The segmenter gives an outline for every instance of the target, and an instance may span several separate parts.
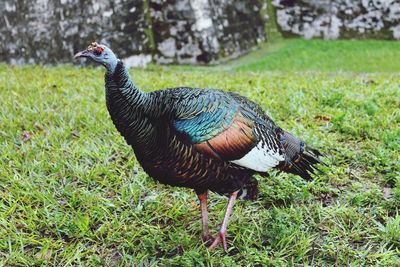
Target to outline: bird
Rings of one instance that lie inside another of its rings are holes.
[[[254,176],[268,177],[268,172],[274,169],[279,171],[298,175],[307,180],[320,170],[323,154],[279,126],[254,102],[236,93],[217,89],[180,87],[170,88],[149,92],[144,92],[133,82],[126,66],[109,47],[93,42],[84,50],[76,54],[73,58],[86,58],[105,67],[105,85],[106,105],[112,121],[118,131],[132,148],[139,163],[147,174],[162,184],[193,189],[198,197],[201,215],[202,239],[210,250],[222,244],[224,251],[228,249],[226,238],[228,223],[236,198],[255,200],[258,194],[258,181]],[[228,202],[224,217],[218,233],[214,236],[210,234],[208,223],[208,207],[207,203],[209,191],[228,197]]]

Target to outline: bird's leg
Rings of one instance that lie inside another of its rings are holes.
[[[219,232],[212,244],[209,247],[209,249],[215,248],[215,247],[221,243],[222,243],[225,251],[227,250],[226,235],[228,223],[229,218],[232,211],[232,208],[237,197],[239,190],[234,192],[230,195],[230,196],[225,215]]]
[[[201,211],[202,223],[202,237],[203,241],[207,241],[211,239],[212,239],[209,233],[208,222],[208,216],[207,201],[208,191],[203,192],[205,193],[198,194],[198,199],[199,197]]]

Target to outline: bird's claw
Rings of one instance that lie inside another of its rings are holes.
[[[221,233],[221,231],[216,237],[213,242],[208,248],[208,249],[212,249],[216,247],[220,244],[222,243],[223,245],[224,251],[226,252],[228,247],[227,244],[226,240],[225,233]]]

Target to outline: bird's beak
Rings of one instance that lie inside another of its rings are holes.
[[[90,51],[86,50],[79,52],[78,53],[74,55],[74,59],[76,59],[82,57],[89,57],[90,53]]]

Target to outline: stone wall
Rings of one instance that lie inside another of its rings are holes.
[[[262,6],[260,1],[256,0],[239,1],[231,0],[175,0],[169,1],[155,0],[151,0],[150,5],[151,9],[153,30],[157,53],[155,58],[157,62],[164,63],[176,62],[187,63],[203,62],[207,63],[215,61],[221,56],[225,57],[228,56],[233,57],[241,54],[265,39],[264,26],[264,22],[260,13]]]
[[[273,0],[273,4],[276,8],[277,22],[282,32],[285,36],[298,35],[308,38],[321,37],[325,39],[350,38],[369,38],[392,39],[400,39],[400,0]]]
[[[0,3],[0,52],[0,60],[16,64],[31,63],[56,63],[70,62],[74,53],[86,47],[91,42],[95,40],[100,43],[104,43],[113,47],[120,57],[124,58],[137,53],[149,53],[149,42],[144,29],[149,28],[145,20],[145,15],[143,7],[143,1],[130,1],[118,0],[112,1],[102,0],[3,0]]]
[[[36,63],[60,63],[71,62],[73,54],[95,40],[100,43],[111,46],[120,58],[124,58],[129,65],[144,65],[153,58],[160,63],[207,63],[215,61],[222,57],[238,55],[244,52],[265,38],[263,21],[259,11],[261,7],[258,0],[94,0],[0,0],[0,60],[15,64]]]

